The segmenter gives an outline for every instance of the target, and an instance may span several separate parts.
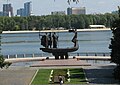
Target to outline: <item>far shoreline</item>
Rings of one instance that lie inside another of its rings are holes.
[[[1,33],[6,34],[10,34],[23,33],[31,33],[44,32],[68,32],[70,30],[44,30],[38,31],[40,30],[36,31],[31,31],[27,30],[29,31],[26,30],[24,31],[4,31]],[[102,29],[77,29],[78,32],[82,32],[93,31],[108,31],[112,29],[109,28],[106,28]]]

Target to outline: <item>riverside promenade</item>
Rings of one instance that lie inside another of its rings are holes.
[[[27,61],[29,60],[25,61],[13,62],[13,64],[7,69],[1,69],[0,72],[0,85],[31,85],[31,82],[34,77],[34,76],[38,69],[51,69],[62,68],[60,69],[65,68],[83,68],[85,72],[86,76],[86,77],[88,80],[88,84],[85,85],[119,85],[119,82],[113,78],[112,72],[116,65],[112,63],[111,63],[107,60],[106,62],[106,60],[101,63],[102,62],[94,62],[94,63],[84,60],[82,60],[81,61],[80,56],[74,59],[60,60],[48,59],[50,60],[43,59],[43,60]],[[18,65],[20,64],[18,63],[22,63],[22,65]],[[16,64],[17,62],[18,64]],[[65,85],[64,83],[63,85]],[[76,85],[75,83],[74,85]]]
[[[5,61],[12,62],[19,62],[32,61],[43,61],[47,59],[47,57],[33,57],[29,58],[11,58],[5,59]],[[80,60],[110,60],[110,56],[75,56],[75,59]],[[49,60],[54,60],[56,58],[52,57],[49,57]],[[69,59],[72,59],[73,57],[71,55]]]

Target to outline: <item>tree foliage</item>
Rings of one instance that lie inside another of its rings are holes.
[[[1,70],[3,67],[7,68],[13,63],[9,62],[5,62],[5,60],[1,54],[0,56],[0,66]]]
[[[57,28],[62,27],[66,29],[75,28],[79,29],[88,28],[90,24],[95,25],[105,25],[107,27],[112,27],[112,24],[115,19],[118,19],[118,15],[114,14],[112,14],[106,13],[108,14],[104,14],[88,15],[53,15],[41,16],[37,16],[21,17],[0,17],[0,29],[4,31],[6,31],[11,30],[9,31],[17,30],[15,31],[20,30],[31,30],[35,29],[37,30],[45,28],[46,29]]]
[[[111,62],[118,64],[117,65],[117,66],[114,70],[114,76],[117,80],[118,78],[120,82],[120,8],[119,10],[119,18],[117,18],[113,23],[113,24],[112,28],[113,26],[112,30],[113,36],[111,39],[111,43],[109,47],[111,50]],[[109,23],[112,21],[108,21],[110,22],[106,22]],[[112,17],[109,18],[114,19]],[[108,25],[109,25],[110,24],[108,24]]]

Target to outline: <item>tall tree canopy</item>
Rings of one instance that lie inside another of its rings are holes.
[[[21,17],[0,17],[0,29],[4,31],[11,30],[11,31],[14,30],[31,30],[36,29],[36,30],[45,28],[46,29],[57,28],[62,27],[66,29],[73,28],[81,29],[86,28],[88,28],[90,24],[91,25],[105,25],[107,27],[111,27],[114,20],[118,18],[118,15],[117,14],[113,14],[107,13],[108,14],[104,14],[88,15],[53,15],[41,16],[37,16]]]
[[[109,48],[111,49],[111,62],[113,62],[117,64],[117,66],[114,70],[114,77],[120,81],[120,7],[119,10],[119,18],[117,19],[113,22],[113,26],[112,30],[113,36],[111,39],[111,44]]]

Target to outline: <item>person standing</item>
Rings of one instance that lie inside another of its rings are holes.
[[[45,39],[45,47],[48,48],[48,36],[46,32]]]
[[[48,36],[46,32],[44,36],[43,34],[41,40],[41,45],[42,45],[46,48],[48,48]]]
[[[58,37],[55,32],[54,32],[52,36],[53,40],[53,48],[57,48]]]
[[[50,45],[50,49],[52,46],[52,40],[51,31],[48,36],[48,48]]]
[[[74,34],[75,34],[72,40],[73,44],[74,42],[74,48],[76,46],[77,40],[77,31],[75,30]]]
[[[42,36],[41,41],[41,45],[42,45],[46,48],[48,48],[48,36],[46,32],[45,35],[40,35]]]

